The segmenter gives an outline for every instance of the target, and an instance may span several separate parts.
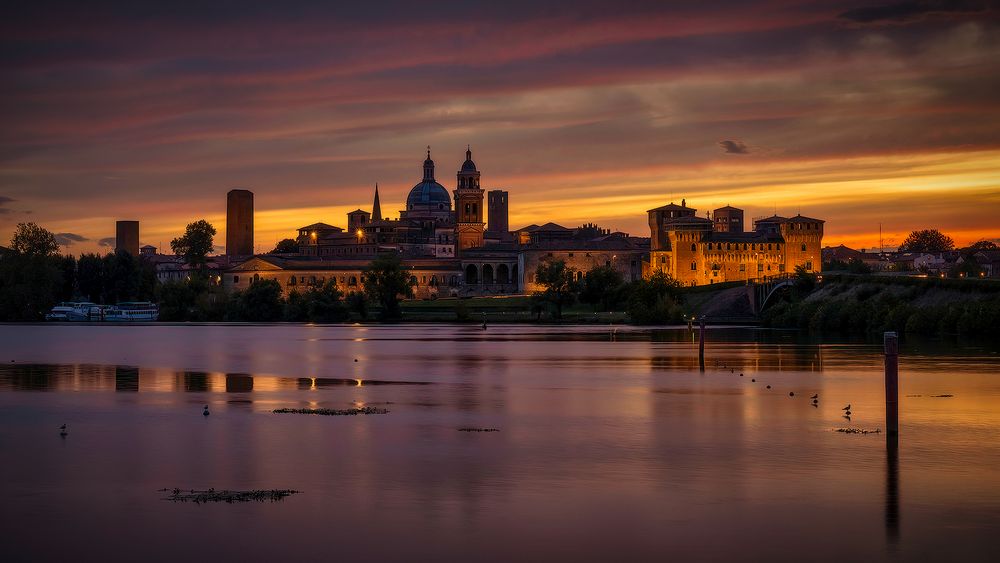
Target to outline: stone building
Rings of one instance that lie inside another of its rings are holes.
[[[726,205],[703,218],[683,201],[647,211],[651,237],[635,237],[588,223],[574,229],[549,222],[509,230],[508,218],[509,194],[506,190],[484,190],[481,174],[468,147],[451,193],[436,180],[435,165],[428,148],[421,179],[410,190],[396,220],[383,216],[378,188],[376,184],[371,212],[359,208],[347,214],[346,229],[321,222],[299,227],[296,240],[300,251],[295,255],[258,255],[226,269],[221,280],[226,289],[245,289],[255,279],[275,279],[288,292],[335,280],[343,292],[360,291],[363,286],[363,271],[379,253],[397,253],[412,274],[417,298],[522,294],[540,290],[534,276],[539,265],[552,260],[563,260],[579,279],[596,266],[616,268],[628,282],[660,270],[688,285],[755,279],[794,271],[797,265],[814,272],[820,269],[823,221],[800,216],[789,218],[775,216],[756,220],[752,231],[744,231],[744,210]]]
[[[745,281],[793,272],[800,266],[813,273],[821,270],[821,249],[824,221],[799,215],[789,218],[774,216],[755,220],[753,231],[742,231],[743,211],[729,206],[716,210],[717,221],[698,217],[694,208],[688,207],[683,199],[681,205],[670,204],[648,211],[651,238],[650,257],[648,272],[664,272],[685,285],[699,285],[732,281]]]
[[[254,254],[254,233],[253,221],[254,217],[253,200],[253,192],[243,189],[233,189],[228,192],[227,199],[226,232],[226,255],[239,257],[250,256]]]

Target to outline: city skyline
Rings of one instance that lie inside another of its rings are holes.
[[[914,2],[882,5],[868,2],[730,3],[667,9],[636,4],[613,10],[600,3],[582,4],[571,12],[533,1],[509,10],[471,5],[326,8],[295,6],[278,15],[252,5],[236,14],[220,6],[192,13],[167,8],[60,9],[58,17],[45,17],[45,6],[23,8],[1,25],[8,47],[1,63],[10,86],[0,93],[5,128],[0,137],[0,237],[7,241],[17,222],[34,221],[62,235],[66,253],[100,251],[118,219],[140,219],[142,241],[166,250],[187,223],[203,217],[225,232],[224,194],[232,188],[249,188],[256,196],[255,238],[259,252],[316,220],[342,226],[346,211],[368,207],[376,181],[387,215],[400,210],[429,143],[447,189],[468,143],[476,152],[485,188],[510,190],[510,226],[516,229],[542,218],[572,227],[588,222],[645,237],[647,209],[684,198],[700,210],[740,204],[749,217],[797,213],[826,218],[825,245],[877,246],[880,225],[887,244],[898,244],[911,229],[939,228],[961,244],[1000,237],[991,209],[1000,201],[997,83],[1000,72],[1000,33],[990,4]]]

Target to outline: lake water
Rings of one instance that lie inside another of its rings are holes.
[[[881,345],[806,340],[794,333],[710,328],[705,373],[698,370],[697,346],[687,331],[594,327],[464,326],[0,325],[0,555],[6,561],[71,560],[424,560],[428,561],[901,560],[998,560],[1000,549],[1000,360],[997,348],[902,341],[900,361],[900,436],[898,450],[887,448],[884,434],[842,434],[836,428],[885,429]],[[303,492],[278,502],[234,504],[175,503],[164,500],[164,488],[227,489],[290,488]],[[273,414],[273,408],[350,408],[365,405],[388,409],[388,414],[357,416]],[[499,432],[459,432],[462,427],[495,427]],[[841,417],[850,402],[852,420]]]

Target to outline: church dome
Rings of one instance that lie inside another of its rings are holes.
[[[446,204],[450,208],[451,199],[447,190],[440,184],[433,180],[424,180],[413,187],[409,193],[407,200],[407,208],[410,209],[416,205],[423,205]]]
[[[427,158],[424,162],[424,171],[423,180],[412,188],[407,198],[407,210],[423,207],[425,209],[430,206],[438,210],[451,209],[451,199],[447,190],[434,179],[434,163],[430,156],[430,150],[428,146]]]

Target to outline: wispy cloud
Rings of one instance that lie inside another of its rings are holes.
[[[55,233],[55,239],[58,245],[68,247],[80,242],[87,242],[89,239],[81,235],[74,233]]]
[[[981,14],[987,12],[989,7],[985,1],[967,0],[911,0],[907,1],[856,8],[841,13],[839,17],[854,22],[867,24],[884,23],[905,23],[919,21],[928,17]]]
[[[718,143],[726,154],[749,154],[750,150],[744,142],[736,140],[723,140]]]

